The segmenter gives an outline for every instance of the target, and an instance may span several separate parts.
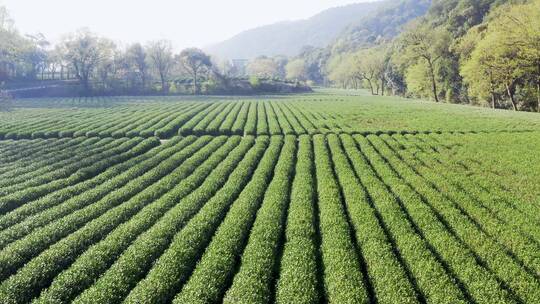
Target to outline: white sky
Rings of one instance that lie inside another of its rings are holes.
[[[367,0],[206,0],[9,0],[0,0],[0,4],[6,5],[18,29],[24,33],[43,33],[52,41],[58,40],[62,34],[86,27],[97,33],[121,42],[144,42],[157,39],[171,39],[177,49],[194,46],[200,47],[229,38],[243,30],[279,21],[301,19],[309,17],[327,8],[358,2],[363,2]]]

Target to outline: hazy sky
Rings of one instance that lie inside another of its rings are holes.
[[[301,19],[309,17],[327,8],[358,2],[365,2],[365,0],[208,0],[64,0],[0,0],[0,4],[6,5],[16,23],[17,28],[24,33],[44,33],[49,39],[56,40],[63,34],[84,27],[117,41],[130,42],[138,41],[143,42],[162,38],[172,40],[177,48],[192,46],[202,47],[229,38],[243,30],[279,21]]]

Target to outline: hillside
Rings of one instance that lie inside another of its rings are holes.
[[[397,36],[400,32],[403,26],[415,18],[425,15],[431,4],[432,0],[406,0],[394,1],[390,0],[382,2],[376,12],[368,17],[349,26],[338,37],[332,47],[334,51],[344,51],[351,50],[371,45],[378,42],[387,41]]]
[[[283,55],[294,56],[300,51],[302,47],[308,45],[318,47],[324,47],[337,38],[342,31],[348,26],[356,22],[374,11],[379,7],[380,3],[359,3],[328,9],[308,19],[295,21],[289,21],[268,25],[245,31],[227,40],[205,48],[210,53],[225,58],[245,58],[250,59],[262,55],[272,56],[275,55]]]

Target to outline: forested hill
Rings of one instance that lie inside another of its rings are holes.
[[[333,41],[350,25],[359,22],[362,18],[375,11],[382,4],[379,2],[370,2],[368,3],[359,3],[328,9],[308,19],[295,21],[282,22],[253,29],[243,32],[230,39],[208,47],[207,50],[212,54],[225,58],[244,58],[249,59],[263,55],[270,56],[279,55],[296,56],[304,46],[325,47]]]
[[[354,23],[349,26],[338,36],[336,40],[331,46],[334,52],[350,50],[371,45],[392,39],[398,35],[405,24],[418,17],[425,15],[431,4],[432,0],[402,0],[398,1],[392,0],[383,1],[375,12],[364,18],[359,19]]]
[[[374,18],[357,27],[353,27],[325,51],[325,65],[318,65],[318,71],[325,71],[316,77],[307,78],[314,80],[323,79],[328,83],[338,86],[352,88],[370,88],[373,94],[397,94],[408,97],[416,97],[442,102],[483,105],[498,108],[540,112],[540,0],[402,0],[394,3],[394,9],[380,10]],[[312,62],[320,62],[319,58],[313,59],[312,53],[295,60],[306,62],[310,68]],[[413,21],[400,23],[400,18],[406,19],[419,14]],[[426,9],[426,13],[420,14],[422,9]],[[399,6],[410,8],[400,10]]]

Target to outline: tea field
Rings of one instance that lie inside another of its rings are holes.
[[[340,91],[304,95],[248,97],[114,97],[71,99],[18,99],[0,113],[0,303],[540,303],[540,115],[363,95],[347,95]]]

